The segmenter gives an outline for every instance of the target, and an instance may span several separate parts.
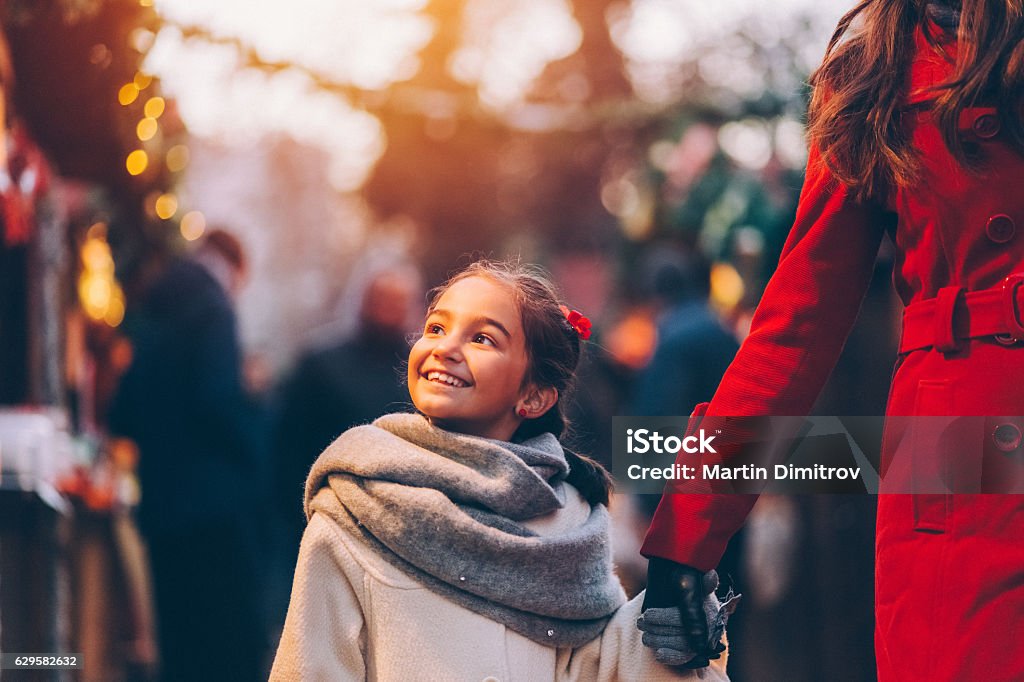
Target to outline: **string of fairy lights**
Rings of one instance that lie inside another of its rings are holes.
[[[136,142],[124,157],[124,168],[129,176],[138,177],[151,173],[157,175],[156,163],[163,163],[170,174],[170,185],[189,164],[191,152],[185,143],[175,143],[165,150],[161,120],[168,111],[168,101],[156,91],[154,76],[139,70],[131,80],[120,87],[116,95],[118,104],[130,112],[140,114],[134,128]],[[79,252],[80,264],[77,291],[81,309],[90,320],[116,327],[122,323],[125,312],[125,294],[116,276],[113,255],[107,238],[108,224],[100,219],[86,230]],[[206,218],[200,210],[183,211],[179,197],[172,189],[153,191],[144,198],[144,209],[150,217],[176,225],[183,239],[190,242],[199,239],[206,230]],[[154,0],[138,0],[141,7],[152,7]]]
[[[290,61],[265,59],[251,44],[239,38],[220,35],[202,26],[180,23],[163,16],[158,16],[159,29],[170,28],[178,31],[184,40],[200,40],[210,44],[230,47],[237,53],[240,69],[251,68],[270,74],[292,71],[303,74],[315,89],[342,97],[350,105],[378,115],[411,115],[431,118],[442,99],[447,118],[472,119],[479,125],[506,128],[512,123],[482,106],[471,87],[461,91],[429,89],[408,84],[386,90],[367,90],[334,79],[307,65]],[[123,107],[139,115],[135,128],[136,146],[124,158],[124,169],[133,178],[156,172],[161,162],[170,173],[171,184],[189,164],[190,152],[186,143],[177,143],[164,150],[163,120],[169,103],[155,91],[153,75],[139,71],[117,91],[117,101]],[[79,284],[79,292],[86,315],[116,327],[124,315],[124,295],[115,278],[104,223],[97,223],[88,230],[81,252],[83,269]],[[671,104],[652,105],[632,100],[600,101],[581,108],[578,103],[566,108],[551,103],[544,105],[552,128],[564,128],[569,116],[575,128],[615,123],[635,124],[673,116],[676,108]],[[202,237],[206,228],[206,217],[198,210],[183,211],[182,202],[172,189],[152,191],[144,200],[145,211],[153,218],[176,225],[183,240],[194,241]],[[141,7],[152,8],[155,0],[138,0]]]
[[[117,90],[117,101],[121,107],[140,114],[135,126],[136,145],[125,155],[124,168],[128,175],[137,177],[156,172],[155,164],[162,162],[174,179],[189,165],[190,151],[186,143],[176,143],[163,151],[162,119],[169,108],[167,101],[155,91],[153,75],[140,71]],[[78,293],[83,311],[90,319],[116,327],[123,321],[125,306],[124,293],[115,276],[114,262],[107,239],[107,223],[98,221],[88,229],[80,251],[81,269],[78,285]],[[177,28],[184,38],[202,40],[213,44],[230,46],[238,52],[245,68],[255,68],[271,74],[293,69],[305,74],[316,88],[344,97],[349,102],[368,109],[381,109],[372,99],[380,93],[369,92],[331,79],[302,64],[263,59],[254,48],[240,39],[221,36],[199,26],[178,24],[161,17],[160,26]],[[146,214],[161,221],[172,223],[176,220],[181,237],[187,241],[194,241],[202,237],[206,228],[206,216],[199,210],[182,211],[181,202],[174,190],[156,190],[144,198]],[[394,99],[386,104],[386,108],[401,108],[410,113],[424,113],[422,107],[416,106],[422,99],[417,92],[407,97]],[[153,7],[153,0],[140,0],[141,7]]]
[[[151,157],[156,155],[155,150],[147,150],[146,143],[156,144],[160,130],[160,120],[167,109],[167,101],[159,95],[144,96],[146,91],[153,83],[153,76],[140,72],[135,74],[134,78],[119,89],[117,97],[120,105],[128,107],[143,99],[142,116],[136,124],[135,131],[139,146],[128,153],[125,160],[126,172],[132,176],[140,176],[150,168]],[[172,220],[179,213],[179,200],[173,192],[155,192],[146,198],[146,210],[162,220]],[[172,175],[182,172],[189,163],[190,153],[187,144],[180,143],[173,145],[163,153],[163,162]],[[200,211],[190,211],[181,216],[179,226],[183,238],[192,241],[201,237],[205,229],[205,219]]]

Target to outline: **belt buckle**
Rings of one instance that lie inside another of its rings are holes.
[[[1005,345],[1012,345],[1024,340],[1024,325],[1018,312],[1016,302],[1017,291],[1024,283],[1024,272],[1010,274],[1004,280],[1002,286],[1002,300],[1004,320],[1009,333],[995,335],[997,342]]]

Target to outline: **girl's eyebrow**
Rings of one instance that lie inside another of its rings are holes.
[[[483,322],[499,329],[507,338],[512,339],[512,333],[499,321],[486,316],[478,316],[471,319],[474,322]],[[445,319],[451,319],[452,313],[445,309],[435,308],[428,311],[428,317],[436,315]]]
[[[485,317],[481,317],[480,319],[488,324],[493,326],[499,329],[507,338],[511,339],[512,335],[506,328],[505,326],[498,321],[491,318]]]

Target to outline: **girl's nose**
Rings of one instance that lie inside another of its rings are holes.
[[[449,359],[455,361],[460,361],[462,357],[461,346],[453,336],[449,335],[443,337],[438,340],[433,349],[433,353],[436,357]]]

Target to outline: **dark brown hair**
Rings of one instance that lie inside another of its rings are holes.
[[[809,110],[809,137],[827,165],[858,199],[882,199],[891,188],[910,186],[920,175],[920,162],[900,118],[906,106],[906,90],[915,49],[915,31],[920,30],[935,51],[954,65],[950,78],[932,88],[931,110],[947,148],[962,166],[974,172],[980,166],[957,132],[960,113],[964,108],[984,104],[997,106],[1003,127],[1011,143],[1024,154],[1024,124],[1019,116],[1024,99],[1024,10],[1019,0],[863,0],[838,23],[821,65],[811,77],[813,92]],[[943,50],[942,41],[953,39],[926,18],[941,11],[960,17],[956,29],[956,62]]]
[[[576,371],[581,358],[582,346],[580,336],[567,321],[561,309],[558,295],[552,283],[541,269],[514,261],[477,260],[452,276],[446,283],[432,291],[429,308],[433,309],[444,292],[456,282],[472,277],[484,277],[506,286],[512,294],[521,317],[528,363],[524,384],[557,389],[558,397],[556,403],[540,417],[524,420],[513,436],[513,441],[519,442],[549,432],[560,438],[569,426],[562,406],[574,388]],[[570,469],[567,479],[592,504],[607,504],[611,488],[611,477],[600,464],[587,457],[565,450]]]

